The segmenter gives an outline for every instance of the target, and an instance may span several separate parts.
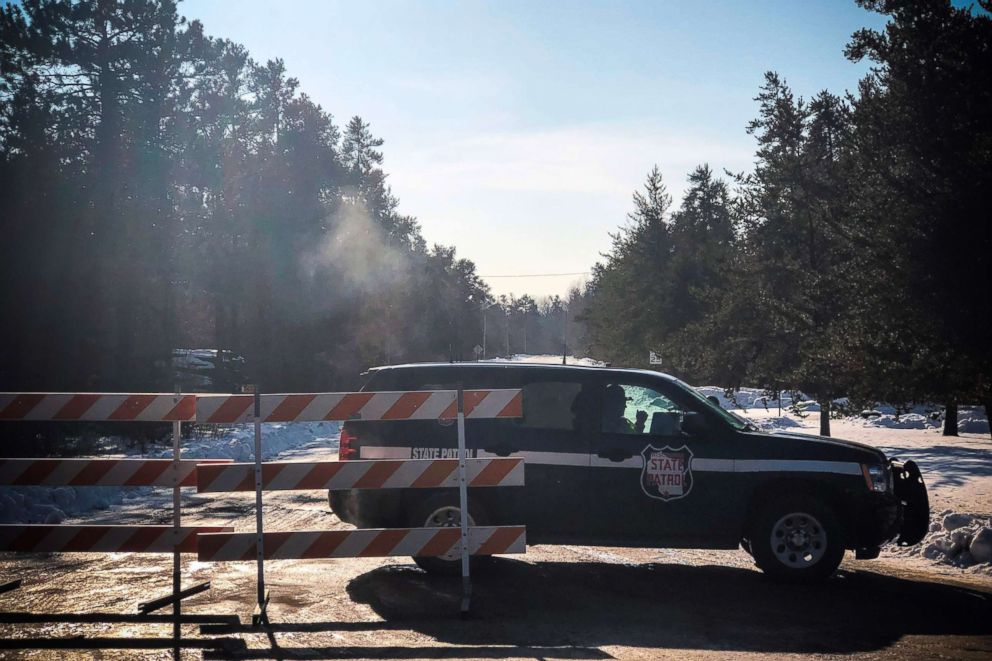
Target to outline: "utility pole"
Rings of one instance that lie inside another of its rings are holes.
[[[506,353],[508,359],[510,356],[510,335],[509,331],[510,323],[510,312],[507,308],[506,313],[506,324],[505,328],[506,348]]]
[[[562,365],[566,365],[567,353],[567,327],[568,311],[567,307],[563,307],[562,341]]]

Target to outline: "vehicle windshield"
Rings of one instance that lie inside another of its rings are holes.
[[[706,409],[717,414],[721,418],[734,428],[741,431],[757,431],[758,427],[751,422],[744,418],[726,410],[715,404],[690,385],[680,381],[675,382],[685,390],[702,406]]]

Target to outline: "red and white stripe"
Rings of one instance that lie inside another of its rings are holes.
[[[196,402],[194,395],[182,395],[155,393],[143,394],[76,393],[0,393],[0,420],[47,421],[191,421],[195,419]]]
[[[135,526],[131,525],[109,526],[104,525],[84,526],[54,525],[0,525],[0,551],[31,552],[146,552],[153,553],[178,551],[184,553],[197,552],[197,536],[205,532],[216,533],[233,530],[229,527],[184,527],[176,531],[172,526],[164,525]]]
[[[410,529],[371,529],[332,531],[272,532],[264,533],[264,558],[269,559],[300,559],[401,556],[439,556],[461,552],[460,528],[414,528]],[[198,561],[247,561],[256,559],[256,533],[218,533],[202,535],[199,539]],[[526,552],[525,526],[502,526],[498,527],[472,527],[468,529],[470,554],[475,555],[487,555]]]
[[[270,462],[262,464],[262,488],[266,490],[421,488],[458,487],[458,459],[439,460],[393,460],[306,462]],[[524,464],[521,458],[495,459],[466,459],[467,486],[474,487],[522,486],[524,482]],[[254,464],[243,463],[222,465],[199,465],[196,471],[197,492],[254,491]]]
[[[170,459],[0,459],[0,485],[69,486],[196,486],[196,464],[201,463],[230,463],[230,460],[195,460],[179,461],[178,471]]]
[[[325,420],[421,420],[452,419],[457,416],[456,391],[410,391],[398,392],[319,393],[297,394],[266,394],[260,396],[260,411],[262,422],[320,421]],[[198,395],[196,420],[201,423],[242,423],[252,421],[254,414],[254,395]],[[520,390],[477,390],[464,392],[464,410],[466,418],[522,417],[522,399]]]

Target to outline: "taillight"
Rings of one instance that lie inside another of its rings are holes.
[[[358,454],[358,448],[352,445],[357,442],[358,437],[349,431],[347,424],[343,425],[340,433],[339,448],[339,460],[345,460],[356,459]]]

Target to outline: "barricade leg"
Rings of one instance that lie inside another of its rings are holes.
[[[466,466],[466,458],[467,454],[465,432],[464,407],[464,391],[460,386],[457,392],[457,426],[459,467],[459,495],[461,542],[461,566],[463,593],[460,611],[462,616],[466,616],[470,610],[471,590],[470,567],[470,555],[468,531],[469,527],[469,517]]]
[[[173,573],[172,580],[173,614],[175,618],[173,625],[173,636],[177,646],[174,651],[175,658],[180,658],[179,642],[181,633],[181,557],[178,548],[173,550]],[[178,481],[173,488],[173,526],[177,536],[181,527],[181,488]],[[174,472],[178,475],[182,426],[181,421],[173,421],[173,454]]]
[[[254,389],[254,454],[255,464],[254,471],[255,483],[257,574],[257,604],[252,617],[253,626],[258,626],[267,620],[268,593],[265,587],[264,574],[264,558],[263,499],[262,495],[263,487],[262,466],[261,397],[257,385]]]
[[[146,615],[171,604],[173,612],[173,633],[175,640],[179,640],[181,632],[182,611],[181,604],[182,600],[209,589],[211,583],[207,582],[184,589],[182,587],[181,549],[177,544],[172,550],[172,589],[170,595],[139,603],[138,608],[139,612]],[[181,453],[182,431],[182,420],[174,420],[172,424],[172,469],[171,473],[172,495],[172,519],[174,536],[177,541],[182,535],[181,490],[183,479]],[[174,402],[178,405],[182,401],[183,397],[177,385]]]

